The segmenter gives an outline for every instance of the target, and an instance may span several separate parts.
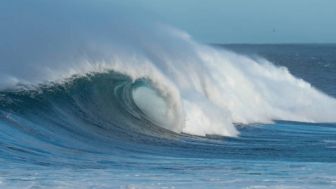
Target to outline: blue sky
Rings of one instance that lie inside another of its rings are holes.
[[[336,43],[336,0],[137,0],[134,5],[134,1],[128,0],[129,3],[142,9],[142,8],[150,12],[160,19],[177,27],[185,30],[198,40],[211,43]]]

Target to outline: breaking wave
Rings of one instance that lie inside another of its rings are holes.
[[[132,128],[132,131],[155,135],[167,131],[174,133],[184,133],[203,136],[212,135],[238,136],[235,124],[266,123],[276,120],[286,120],[308,122],[336,122],[336,100],[320,91],[301,79],[295,77],[284,67],[276,66],[264,58],[253,58],[199,43],[192,39],[187,33],[147,18],[140,22],[136,19],[131,19],[116,10],[115,6],[108,5],[94,9],[89,13],[84,10],[91,5],[90,1],[82,2],[80,6],[58,13],[57,7],[67,5],[66,1],[42,3],[38,8],[26,5],[26,12],[15,16],[14,20],[1,22],[0,27],[4,29],[1,33],[0,53],[1,57],[0,84],[1,119],[23,123],[26,120],[53,122],[52,116],[59,118],[57,122],[62,122],[64,118],[75,120],[79,124],[88,120],[102,127]],[[12,8],[9,4],[3,15],[12,16]],[[32,119],[31,115],[40,115],[40,119]],[[21,23],[28,23],[23,31]],[[49,15],[44,17],[39,16],[41,12]],[[47,19],[54,19],[59,21],[51,21]]]

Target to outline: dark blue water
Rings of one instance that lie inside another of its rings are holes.
[[[4,90],[0,92],[0,188],[176,188],[336,188],[336,123],[305,123],[285,121],[277,121],[267,124],[236,125],[241,135],[237,137],[209,136],[203,137],[171,132],[156,126],[135,106],[131,96],[131,89],[145,81],[134,82],[128,77],[112,72],[87,77],[77,78],[67,83],[42,86],[37,90]],[[336,98],[336,45],[224,45],[216,48],[224,48],[253,57],[262,56],[277,65],[286,66],[292,74],[307,81],[320,90]]]
[[[223,47],[231,50],[252,56],[261,56],[266,58],[275,64],[287,67],[292,74],[307,81],[319,89],[333,96],[336,96],[336,76],[336,44],[314,44],[302,45],[298,44],[294,45],[288,45],[284,44],[282,45],[221,45],[218,47]]]

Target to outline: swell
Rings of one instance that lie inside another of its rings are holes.
[[[96,124],[103,121],[116,125],[118,129],[123,125],[140,131],[147,132],[146,125],[157,125],[153,128],[161,128],[178,133],[185,133],[202,136],[211,135],[236,136],[239,134],[234,124],[269,123],[275,120],[284,120],[308,122],[336,122],[336,100],[320,91],[301,79],[293,76],[287,68],[276,66],[262,57],[254,58],[198,43],[186,33],[177,29],[146,18],[129,18],[112,3],[107,3],[104,8],[93,6],[91,2],[71,2],[75,5],[61,13],[50,7],[64,8],[70,5],[68,1],[50,2],[36,2],[39,6],[22,5],[22,9],[31,14],[23,15],[12,15],[16,12],[15,1],[3,5],[7,10],[1,13],[6,17],[14,16],[18,22],[3,21],[0,27],[5,29],[0,37],[0,54],[1,59],[0,82],[3,118],[8,119],[7,110],[26,113],[37,111],[41,117],[46,116],[45,124],[40,124],[38,128],[48,124],[48,120],[56,123],[55,116],[64,122],[65,117],[69,125],[90,121]],[[23,30],[20,22],[29,23],[33,21],[41,25],[29,25]],[[109,77],[115,77],[109,82],[95,81],[101,77]],[[20,92],[5,92],[5,90],[15,90],[21,87],[27,88]],[[40,11],[48,15],[42,17],[34,13]],[[83,128],[64,126],[68,129],[78,128],[79,132]],[[28,114],[38,120],[36,113]],[[52,19],[62,19],[61,23]],[[128,79],[118,79],[119,75]],[[76,88],[81,83],[83,88]],[[92,11],[88,16],[87,9]],[[137,120],[142,120],[133,124]]]
[[[60,84],[55,83],[46,85],[41,85],[33,89],[25,89],[5,90],[0,93],[0,105],[2,121],[19,126],[23,129],[30,130],[39,129],[43,130],[50,126],[59,127],[81,136],[80,132],[83,131],[101,137],[108,137],[105,135],[112,135],[121,136],[123,133],[129,135],[147,135],[160,136],[160,133],[170,133],[160,127],[159,123],[155,124],[149,115],[147,115],[138,107],[134,101],[133,91],[140,87],[151,88],[150,82],[145,79],[139,79],[133,82],[129,76],[111,71],[112,72],[91,74],[85,76],[72,78]],[[28,123],[35,125],[31,128]]]
[[[70,79],[60,84],[41,85],[34,89],[26,90],[9,90],[0,92],[0,126],[2,131],[0,135],[1,157],[13,161],[21,161],[30,162],[35,164],[74,165],[97,166],[92,161],[102,164],[98,159],[106,160],[107,157],[113,157],[113,161],[124,161],[117,158],[126,152],[130,156],[135,156],[145,150],[147,154],[159,152],[148,152],[148,145],[154,146],[177,140],[177,134],[158,125],[134,103],[133,91],[139,87],[150,87],[150,82],[143,79],[133,81],[127,76],[113,71],[105,73],[98,73]],[[90,164],[84,165],[87,160]],[[78,156],[75,154],[83,154]]]
[[[227,51],[214,49],[214,48],[198,44],[189,39],[185,42],[194,50],[193,57],[176,56],[168,51],[163,53],[169,59],[149,59],[149,57],[136,58],[120,57],[102,62],[92,61],[93,62],[83,61],[72,64],[78,66],[72,74],[61,74],[59,79],[47,81],[41,80],[40,84],[18,83],[1,91],[1,108],[4,112],[8,108],[12,111],[46,111],[50,108],[62,112],[75,107],[87,117],[98,122],[103,120],[121,125],[127,122],[128,118],[114,117],[114,120],[110,120],[109,116],[123,112],[128,113],[132,118],[144,120],[149,123],[177,133],[186,133],[196,135],[213,135],[236,136],[238,133],[234,126],[235,123],[268,123],[274,120],[281,120],[311,122],[335,122],[336,100],[316,89],[301,79],[296,78],[284,67],[275,66],[265,59],[254,59]],[[59,105],[59,100],[67,101],[64,106]],[[137,128],[143,128],[145,124],[141,123]],[[176,40],[186,40],[177,37]],[[66,68],[63,72],[68,72]]]

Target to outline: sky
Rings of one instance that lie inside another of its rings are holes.
[[[186,31],[199,41],[210,43],[336,43],[336,0],[137,0],[136,2],[131,0],[124,0],[123,3],[146,10],[164,22],[170,24]]]

